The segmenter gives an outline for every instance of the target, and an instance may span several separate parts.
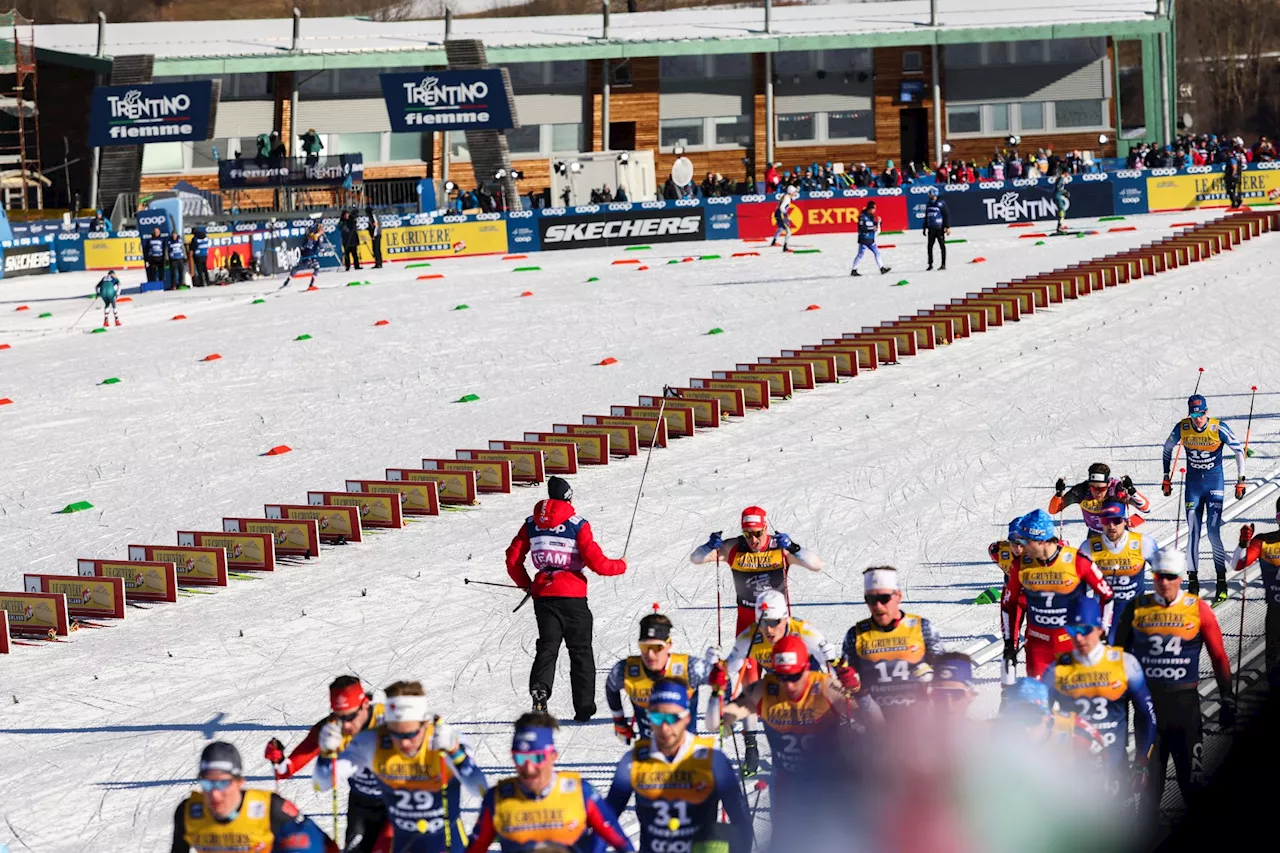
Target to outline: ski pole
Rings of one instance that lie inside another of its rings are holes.
[[[1185,468],[1179,468],[1179,494],[1180,496],[1175,518],[1175,551],[1179,545],[1180,528],[1180,523],[1185,506],[1185,487],[1184,476]]]
[[[1250,441],[1251,427],[1251,422],[1254,409],[1254,405],[1257,389],[1257,385],[1251,386],[1251,394],[1250,407],[1246,432],[1246,440],[1244,446],[1244,454],[1247,459],[1248,451]]]
[[[758,779],[754,786],[756,794],[756,798],[751,810],[751,818],[754,823],[762,793],[768,786],[768,782],[764,779]]]
[[[339,838],[339,814],[338,791],[338,776],[337,767],[338,755],[336,752],[331,760],[331,788],[333,820],[333,839]]]
[[[91,300],[90,304],[75,322],[69,327],[69,331],[74,329],[78,324],[96,304],[97,298],[96,293]]]
[[[526,592],[524,597],[517,606],[513,609],[513,613],[517,612],[520,609],[530,600],[531,596],[531,592]]]
[[[717,605],[716,609],[717,613],[717,649],[723,648],[722,632],[722,614],[721,609],[722,605],[721,590],[721,556],[718,547],[715,554],[716,569],[717,567],[716,580],[717,585],[716,592]]]
[[[1193,397],[1198,391],[1199,385],[1204,372],[1204,368],[1199,366],[1197,379],[1193,393]]]
[[[474,584],[505,588],[522,589],[514,584],[490,582],[469,579],[464,577],[464,585]]]
[[[655,422],[653,436],[647,456],[633,509],[633,513],[625,543],[622,558],[625,559],[633,529],[643,488],[658,435],[658,431],[664,425],[665,395],[660,405],[659,412]]]
[[[1248,584],[1247,578],[1242,574],[1242,583],[1240,603],[1240,612],[1239,631],[1237,641],[1237,649],[1236,668],[1233,692],[1238,698],[1239,692],[1240,671],[1242,664],[1242,652],[1243,636],[1245,621],[1245,603],[1247,598]]]
[[[444,848],[448,853],[452,852],[450,820],[448,798],[448,770],[443,752],[440,757],[441,765],[441,793],[444,821]],[[436,721],[437,725],[440,720],[438,715]]]

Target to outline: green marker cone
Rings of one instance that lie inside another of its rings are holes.
[[[723,329],[719,327],[715,327],[711,329],[705,334],[710,335],[714,335],[723,334]]]
[[[293,339],[296,341],[302,341],[311,340],[312,336],[308,334],[302,334]]]
[[[103,380],[100,384],[103,385],[111,385],[120,383],[120,379],[116,377],[111,377]]]
[[[479,400],[479,396],[475,394],[466,394],[458,399],[457,402],[461,403],[470,402],[474,402]]]
[[[457,311],[469,309],[469,305],[465,304],[460,304],[455,307],[454,311]]]
[[[70,503],[61,510],[60,513],[67,514],[94,508],[94,507],[89,501],[77,501],[79,502]]]
[[[264,304],[265,300],[260,298],[252,301],[251,305],[252,304],[256,305],[257,304]]]

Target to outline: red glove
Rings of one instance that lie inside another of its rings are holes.
[[[1252,524],[1246,524],[1240,528],[1239,547],[1243,549],[1249,546],[1254,534],[1254,528]]]
[[[622,743],[626,746],[630,746],[635,736],[631,720],[624,715],[613,715],[613,727],[615,734]]]
[[[857,692],[860,688],[860,678],[856,668],[849,665],[843,658],[834,665],[835,674],[841,686],[850,692]]]
[[[1169,476],[1165,475],[1162,481],[1161,488],[1162,494],[1165,496],[1171,496],[1172,492],[1172,482]]]
[[[264,758],[273,765],[277,764],[285,759],[284,745],[278,738],[272,738],[268,743],[264,751]]]
[[[1234,493],[1237,500],[1243,499],[1246,491],[1246,480],[1242,476],[1235,485]]]
[[[714,693],[723,693],[728,688],[728,672],[723,662],[717,662],[712,668],[708,676],[708,684]]]

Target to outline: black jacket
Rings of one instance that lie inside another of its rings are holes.
[[[347,217],[340,220],[339,225],[343,246],[354,246],[358,245],[359,241],[357,222],[354,217]]]

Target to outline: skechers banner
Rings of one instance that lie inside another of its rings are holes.
[[[515,128],[508,98],[506,83],[501,69],[479,69],[463,71],[439,71],[381,74],[381,84],[392,131],[421,133],[447,129],[468,130],[492,129],[497,130]]]
[[[35,245],[3,247],[3,278],[50,273],[55,260],[54,243],[42,243]]]
[[[349,180],[355,183],[363,182],[363,155],[357,153],[324,156],[309,165],[304,158],[270,158],[260,161],[255,158],[246,158],[218,161],[219,189],[263,187],[341,186]]]
[[[213,85],[210,80],[190,82],[97,87],[93,91],[90,114],[90,145],[95,147],[137,145],[160,142],[201,141],[210,138]]]
[[[538,223],[542,250],[626,245],[644,243],[702,240],[706,238],[704,210],[699,206],[687,208],[672,207],[659,210],[605,211],[560,217],[544,216]]]

